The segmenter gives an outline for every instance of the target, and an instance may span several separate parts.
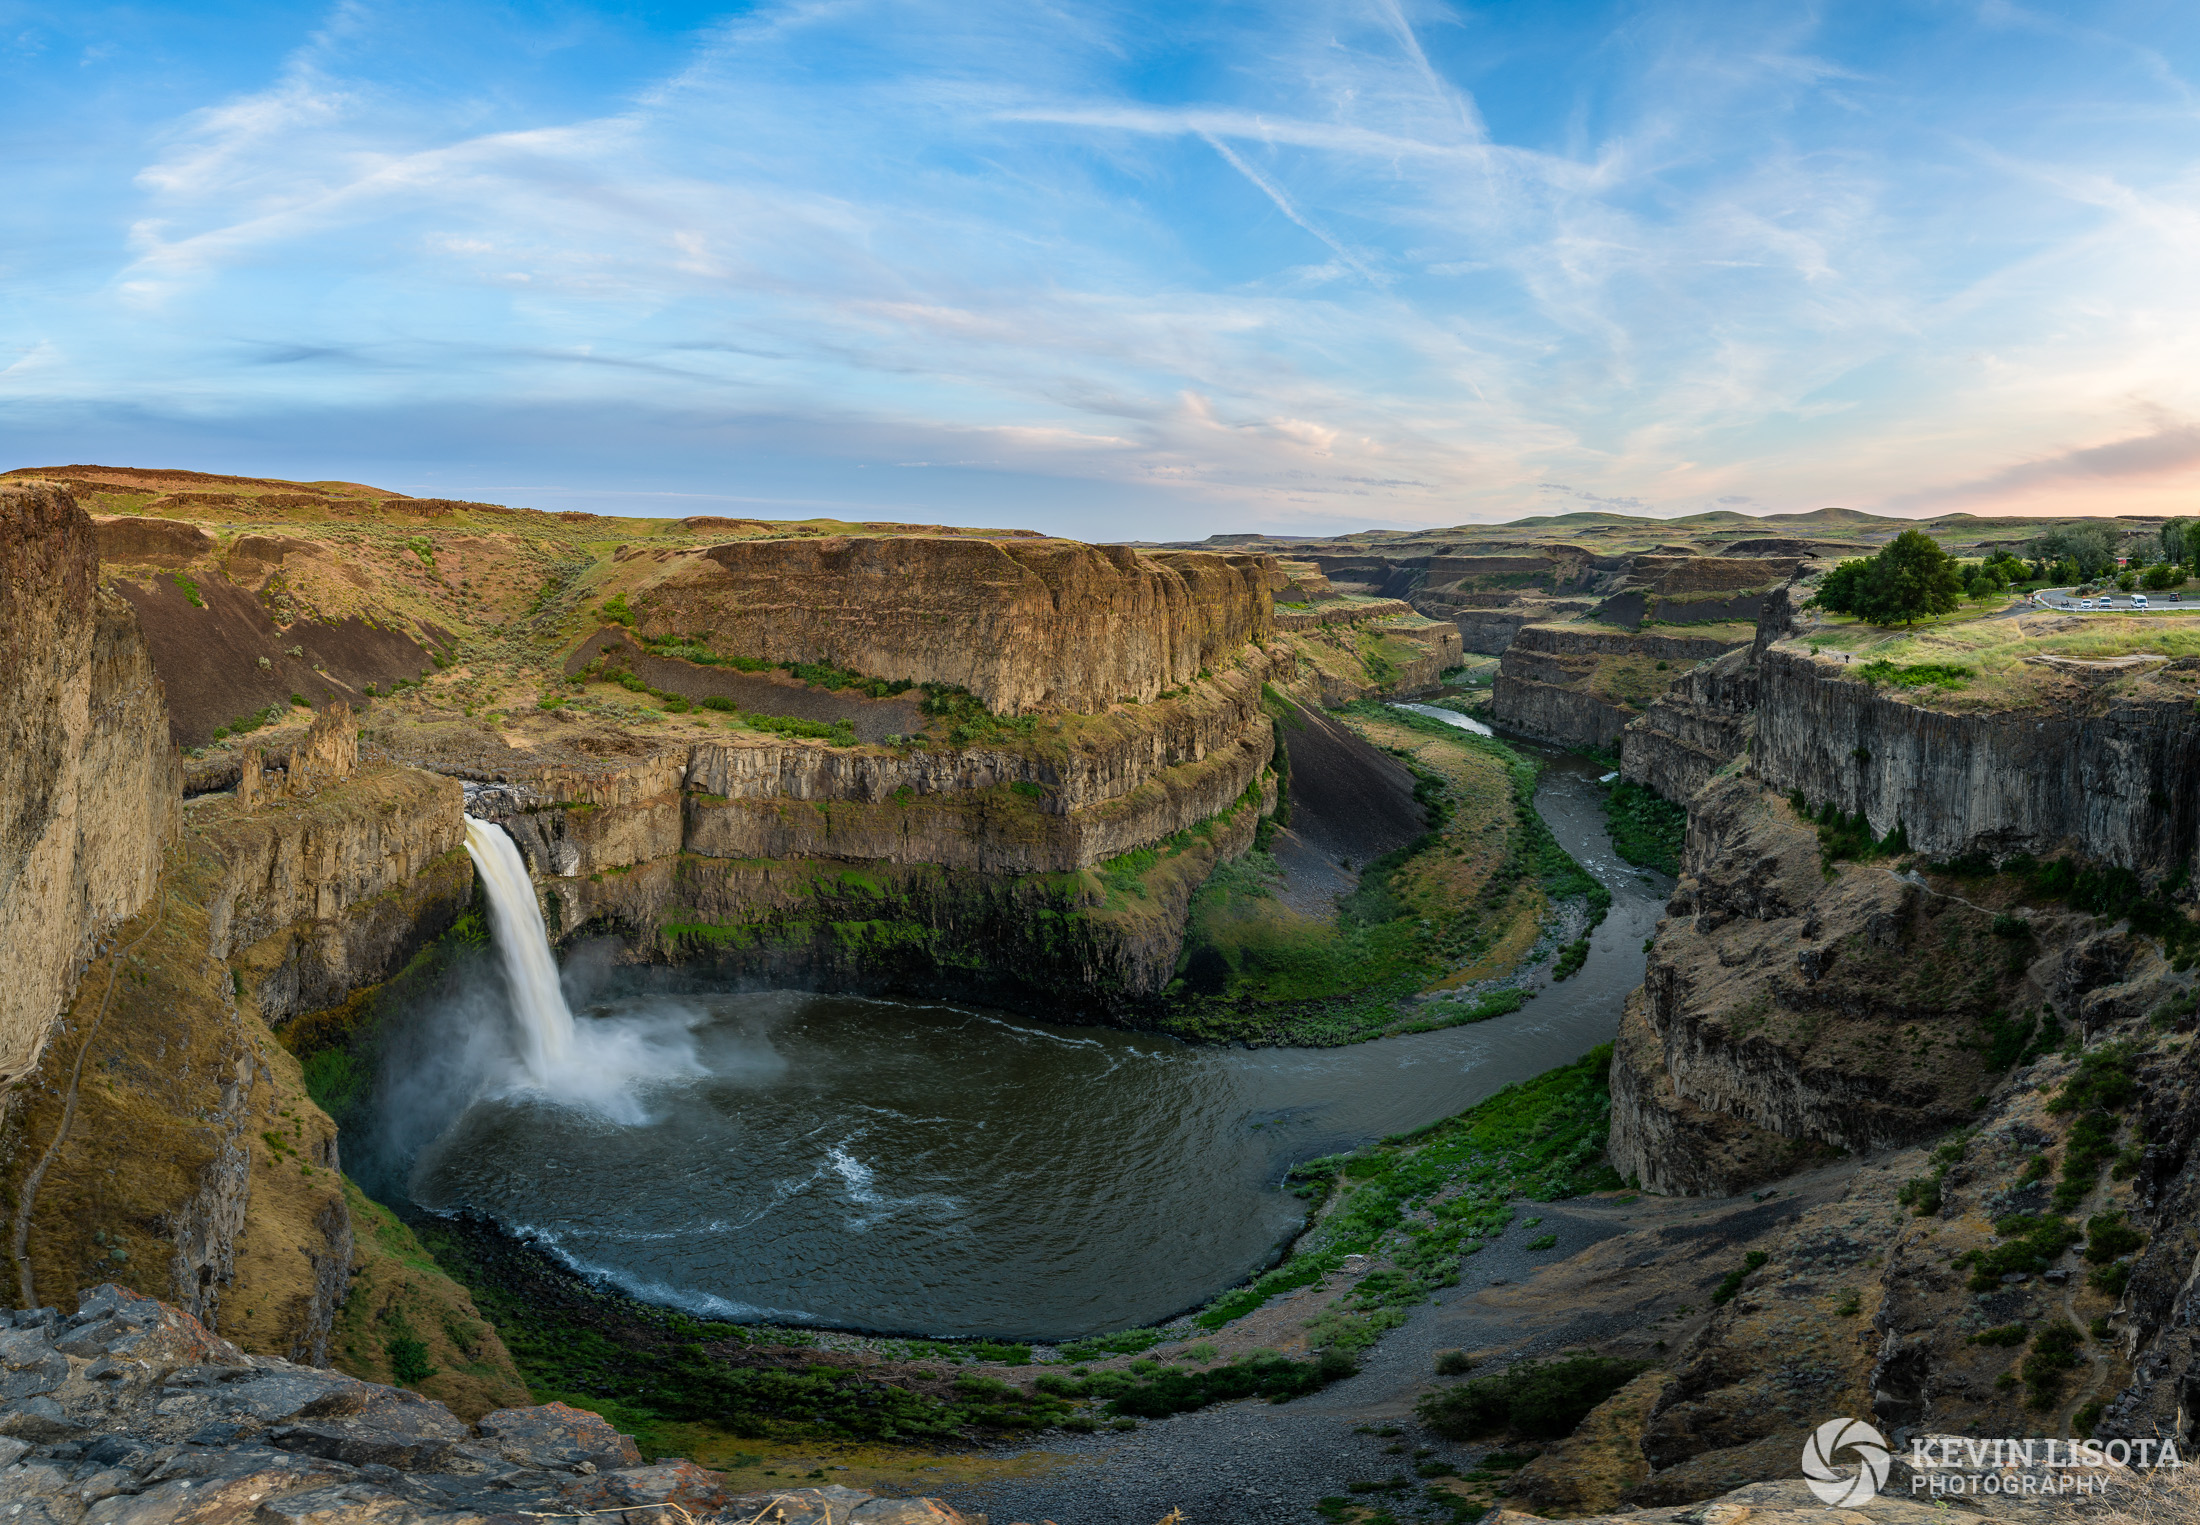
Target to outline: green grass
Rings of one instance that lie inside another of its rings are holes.
[[[1947,663],[1898,664],[1882,658],[1866,663],[1857,673],[1868,684],[1887,683],[1906,688],[1931,687],[1951,691],[1963,688],[1978,676],[1976,669]]]
[[[1436,1288],[1457,1283],[1461,1259],[1504,1230],[1518,1197],[1547,1201],[1622,1184],[1602,1159],[1609,1123],[1609,1044],[1573,1063],[1501,1091],[1469,1111],[1357,1153],[1306,1161],[1290,1174],[1299,1191],[1323,1201],[1327,1209],[1284,1264],[1221,1298],[1196,1317],[1200,1327],[1214,1329],[1251,1312],[1275,1295],[1317,1282],[1355,1254],[1388,1257],[1392,1266],[1362,1278],[1347,1310],[1361,1315],[1416,1305]]]
[[[1165,1028],[1189,1037],[1327,1046],[1486,1019],[1517,1008],[1490,997],[1474,1006],[1452,1006],[1433,1020],[1403,1004],[1456,968],[1469,968],[1517,926],[1522,883],[1539,884],[1547,901],[1584,900],[1592,930],[1610,908],[1610,892],[1566,853],[1532,804],[1539,766],[1503,743],[1382,705],[1364,704],[1343,711],[1386,726],[1419,732],[1491,762],[1512,797],[1504,855],[1472,899],[1432,906],[1422,874],[1424,855],[1475,852],[1481,843],[1456,843],[1444,834],[1462,797],[1462,786],[1416,763],[1417,787],[1429,830],[1413,843],[1366,865],[1333,921],[1319,921],[1292,911],[1274,896],[1280,873],[1264,853],[1218,870],[1194,898]],[[1587,949],[1573,949],[1565,973],[1578,969]],[[1104,865],[1101,877],[1114,890],[1116,881]]]

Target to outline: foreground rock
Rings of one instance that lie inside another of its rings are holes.
[[[595,1415],[560,1404],[496,1411],[472,1425],[416,1393],[240,1351],[186,1313],[110,1284],[86,1293],[73,1317],[49,1308],[9,1314],[0,1334],[0,1518],[44,1525],[294,1525],[378,1522],[397,1525],[518,1525],[527,1518],[583,1515],[616,1522],[773,1520],[776,1525],[961,1525],[964,1517],[930,1499],[890,1500],[839,1487],[729,1497],[723,1476],[682,1460],[645,1465],[635,1443]]]

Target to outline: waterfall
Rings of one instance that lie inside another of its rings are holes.
[[[565,1000],[537,900],[522,857],[510,836],[498,825],[467,814],[465,818],[465,847],[473,860],[489,901],[494,944],[506,976],[518,1029],[522,1058],[535,1085],[547,1088],[570,1067],[574,1044],[574,1019]]]

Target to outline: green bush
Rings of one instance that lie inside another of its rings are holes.
[[[1162,1418],[1218,1402],[1259,1396],[1279,1405],[1353,1374],[1358,1369],[1350,1357],[1341,1351],[1325,1350],[1308,1362],[1260,1352],[1220,1366],[1199,1370],[1153,1365],[1131,1372],[1102,1372],[1084,1380],[1050,1381],[1047,1387],[1062,1398],[1106,1400],[1108,1412],[1119,1417]]]
[[[1528,1439],[1554,1440],[1570,1434],[1587,1414],[1647,1368],[1648,1363],[1593,1356],[1580,1356],[1549,1362],[1521,1361],[1499,1374],[1467,1381],[1425,1396],[1416,1405],[1416,1416],[1425,1427],[1450,1440],[1465,1440],[1505,1431]]]
[[[607,622],[630,628],[635,624],[635,615],[630,607],[624,594],[620,593],[613,596],[600,606],[599,613]]]
[[[1670,803],[1647,788],[1623,780],[1613,783],[1604,801],[1608,827],[1615,851],[1627,862],[1675,876],[1680,872],[1680,854],[1685,840],[1686,808]]]
[[[1858,675],[1870,684],[1889,683],[1904,688],[1934,687],[1946,690],[1960,689],[1978,675],[1974,669],[1948,664],[1927,664],[1897,665],[1883,658],[1868,663],[1858,670]]]
[[[1768,1253],[1761,1251],[1749,1251],[1744,1258],[1744,1265],[1727,1273],[1709,1296],[1715,1305],[1724,1305],[1737,1295],[1747,1277],[1769,1261]]]
[[[2087,1222],[2087,1244],[2083,1255],[2087,1261],[2095,1265],[2104,1265],[2141,1248],[2145,1243],[2145,1236],[2129,1224],[2120,1209],[2094,1215]]]
[[[2029,1393],[2028,1404],[2037,1411],[2052,1408],[2065,1373],[2080,1365],[2078,1353],[2083,1346],[2084,1335],[2074,1324],[2062,1321],[2042,1329],[2033,1339],[2032,1349],[2021,1364],[2020,1373]]]
[[[395,1382],[401,1386],[413,1387],[437,1374],[438,1369],[427,1362],[427,1345],[409,1334],[401,1334],[390,1339],[384,1346]]]
[[[1584,966],[1590,947],[1589,939],[1584,937],[1566,945],[1561,950],[1554,964],[1552,976],[1554,982],[1568,979]]]
[[[171,583],[178,588],[193,607],[203,608],[204,604],[197,582],[181,571],[171,574]]]
[[[2004,1217],[1994,1224],[1995,1235],[2003,1241],[1990,1249],[1967,1251],[1956,1257],[1951,1264],[1972,1269],[1966,1286],[1974,1292],[1998,1289],[2002,1275],[2014,1273],[2039,1274],[2081,1237],[2079,1228],[2061,1216],[2020,1214]]]

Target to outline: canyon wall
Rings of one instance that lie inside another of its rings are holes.
[[[1749,748],[1755,727],[1759,682],[1750,649],[1740,648],[1686,672],[1623,728],[1620,745],[1622,777],[1682,804]]]
[[[129,605],[98,587],[97,542],[92,524],[64,491],[32,488],[0,490],[0,1083],[18,1077],[35,1062],[95,942],[154,895],[162,854],[179,825],[180,763],[168,738],[163,690]]]
[[[1245,670],[1225,671],[1169,701],[1078,721],[1027,744],[879,753],[766,737],[714,738],[613,759],[541,761],[523,752],[440,758],[436,765],[484,780],[469,808],[509,831],[543,888],[546,916],[558,937],[614,932],[636,958],[710,961],[741,972],[838,988],[991,992],[1015,1004],[1113,1014],[1157,994],[1173,973],[1189,896],[1217,862],[1245,851],[1260,816],[1274,809],[1273,726],[1260,704],[1267,659],[1256,656]],[[1105,883],[1100,869],[1139,853],[1136,888]]]
[[[1752,769],[1776,790],[1799,790],[1814,808],[1829,802],[1845,812],[1862,811],[1881,835],[1900,823],[1914,849],[1939,856],[1982,850],[1998,855],[2070,847],[2088,858],[2159,876],[2193,863],[2200,802],[2185,784],[2200,767],[2200,727],[2192,687],[2200,658],[2159,664],[2152,674],[2117,665],[2068,664],[2067,676],[2044,674],[2042,693],[2020,707],[1953,713],[1928,707],[1901,689],[1871,686],[1832,653],[1817,655],[1790,640],[1770,646],[1758,660],[1759,701]]]
[[[1492,716],[1498,723],[1564,745],[1612,748],[1626,726],[1693,664],[1721,656],[1748,641],[1737,633],[1634,632],[1603,626],[1571,623],[1523,626],[1507,650],[1492,690]]]
[[[1281,580],[1269,557],[1100,547],[1050,540],[995,542],[923,537],[743,541],[685,553],[657,552],[667,567],[635,600],[644,635],[705,635],[722,652],[776,662],[830,663],[884,679],[935,682],[966,688],[999,714],[1050,708],[1090,714],[1126,698],[1150,699],[1224,665],[1272,629],[1272,585]]]

